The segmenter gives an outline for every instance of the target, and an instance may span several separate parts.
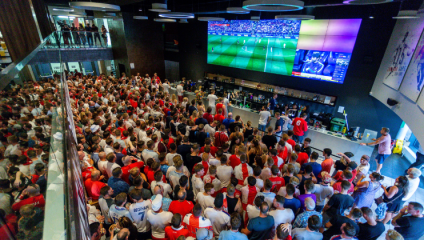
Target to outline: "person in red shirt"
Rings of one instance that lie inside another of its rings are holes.
[[[350,185],[349,189],[347,191],[348,194],[350,194],[354,192],[354,185],[350,182],[347,180],[350,179],[352,177],[352,173],[348,170],[344,170],[343,173],[343,180],[341,181],[339,181],[333,184],[333,186],[332,186],[336,194],[336,191],[340,193],[342,193],[342,189],[345,189],[343,182],[347,182],[346,184],[346,186],[348,182]]]
[[[84,183],[87,193],[93,200],[98,200],[98,199],[100,195],[100,189],[105,186],[107,185],[99,180],[102,180],[104,177],[98,170],[94,170],[91,174],[91,178],[87,179]]]
[[[279,157],[285,162],[287,161],[288,154],[288,150],[286,146],[285,145],[285,141],[282,139],[281,139],[278,144],[277,147],[278,154],[276,155]]]
[[[15,211],[19,211],[20,208],[25,205],[30,204],[31,204],[42,209],[44,209],[45,204],[45,200],[43,195],[40,194],[40,189],[38,185],[36,184],[30,184],[22,193],[20,197],[15,202],[12,206],[12,210]],[[24,198],[24,197],[29,197],[25,199]]]
[[[223,109],[222,108],[217,110],[217,114],[215,114],[214,119],[214,120],[219,121],[222,125],[222,123],[225,118],[222,113]]]
[[[347,170],[351,171],[352,175],[352,178],[348,179],[349,182],[351,182],[355,179],[357,174],[357,169],[356,171],[357,166],[356,162],[352,162],[354,161],[350,162],[349,162],[346,168],[346,170]],[[342,181],[343,179],[343,171],[338,171],[333,178],[337,181]]]
[[[233,169],[237,166],[241,164],[240,157],[240,146],[238,146],[236,145],[235,149],[235,153],[229,157],[230,164]]]
[[[213,122],[214,118],[214,116],[210,113],[212,112],[212,108],[209,106],[206,111],[207,112],[203,114],[203,118],[207,120],[210,125]]]
[[[193,213],[189,213],[184,217],[183,222],[184,226],[187,227],[187,228],[189,232],[189,236],[194,237],[195,239],[197,230],[201,228],[205,228],[211,231],[213,230],[211,221],[201,216],[202,214],[202,208],[201,206],[198,202],[193,208]]]
[[[175,216],[175,214],[179,214],[184,218],[187,214],[191,213],[194,206],[192,202],[186,200],[187,192],[183,189],[179,191],[177,196],[178,200],[176,200],[172,201],[169,207],[168,211],[173,213]]]
[[[206,138],[208,139],[205,139],[205,146],[204,146],[200,148],[200,152],[199,152],[200,154],[204,152],[205,152],[205,147],[209,147],[210,149],[210,153],[214,158],[215,156],[215,155],[218,150],[218,148],[212,145],[212,142],[210,138]]]
[[[131,184],[129,180],[130,172],[129,172],[133,167],[140,169],[144,166],[144,162],[142,161],[137,161],[138,160],[135,158],[130,156],[126,156],[123,160],[123,162],[124,166],[121,168],[122,172],[122,179],[129,184]],[[133,160],[134,160],[137,162],[132,163]]]
[[[188,237],[189,235],[189,231],[181,225],[182,219],[183,219],[181,215],[181,214],[176,213],[178,214],[174,214],[171,220],[171,226],[169,226],[165,227],[165,238],[169,240],[175,240],[180,236]]]
[[[217,102],[215,109],[218,114],[221,112],[221,115],[224,116],[226,115],[226,106],[224,104],[224,98],[220,97],[218,100],[218,104]],[[218,111],[221,109],[223,111]]]
[[[293,148],[294,150],[296,143],[293,139],[294,132],[292,130],[288,130],[287,135],[289,137],[287,141],[287,143],[288,143],[292,146],[292,150]]]
[[[270,178],[269,179],[272,183],[273,185],[271,191],[276,192],[283,186],[285,186],[285,182],[284,178],[278,176],[279,172],[279,168],[275,165],[274,164],[271,168],[271,174],[272,174]]]
[[[154,174],[159,171],[161,171],[160,166],[161,165],[157,162],[153,162],[152,165],[152,166],[151,170],[147,173],[147,178],[150,185],[153,182],[151,181],[155,181]],[[166,179],[164,175],[162,179],[162,181],[165,183],[166,183]]]
[[[295,141],[300,143],[303,142],[303,137],[305,133],[308,129],[307,122],[304,120],[307,118],[307,114],[306,113],[302,113],[300,118],[298,117],[294,119],[292,123],[293,127],[293,131],[294,133],[293,138]]]
[[[301,148],[300,145],[296,144],[294,149],[296,154],[298,155],[298,157],[296,161],[297,162],[302,166],[303,164],[308,162],[309,157],[307,153],[303,152],[301,152]]]
[[[323,171],[330,173],[331,171],[331,167],[333,166],[334,162],[332,158],[331,159],[332,150],[328,148],[325,148],[323,151],[323,155],[325,159],[321,164],[322,170]],[[321,176],[317,176],[320,178],[321,178]]]

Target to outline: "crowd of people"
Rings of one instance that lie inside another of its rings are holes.
[[[369,156],[363,155],[359,163],[352,160],[353,154],[349,152],[337,154],[340,159],[335,161],[331,146],[320,151],[311,149],[311,143],[320,139],[303,138],[307,127],[304,115],[289,121],[286,114],[275,112],[276,124],[269,127],[271,116],[265,107],[261,112],[258,127],[253,126],[250,120],[235,116],[227,109],[224,98],[209,94],[207,107],[201,99],[189,101],[184,96],[184,83],[179,84],[174,95],[167,80],[161,81],[157,74],[116,78],[112,76],[84,76],[75,73],[66,75],[74,119],[78,153],[87,201],[87,209],[91,239],[107,238],[121,240],[128,239],[181,240],[204,239],[235,240],[295,239],[302,240],[376,239],[384,234],[387,240],[418,239],[424,234],[423,206],[419,203],[408,201],[417,189],[421,172],[415,168],[410,168],[405,176],[399,176],[393,186],[384,186],[381,182],[384,177],[379,173],[370,171]],[[54,80],[44,80],[39,83],[29,84],[2,92],[1,113],[0,198],[0,217],[7,222],[0,221],[0,239],[7,239],[8,233],[17,234],[17,239],[41,239],[48,173],[50,150],[50,137],[60,137],[50,130],[58,113],[54,109],[61,104]],[[381,198],[376,194],[381,188],[384,192]],[[377,210],[372,207],[377,201]]]

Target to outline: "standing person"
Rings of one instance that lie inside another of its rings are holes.
[[[218,194],[214,200],[214,207],[210,207],[204,210],[204,214],[206,218],[210,220],[212,224],[213,230],[215,236],[219,236],[221,232],[227,229],[227,227],[230,227],[230,216],[222,210],[223,206],[223,201],[224,197],[222,193],[218,193]]]
[[[347,181],[343,181],[341,185],[342,188],[342,192],[332,195],[332,196],[324,208],[322,213],[323,217],[323,225],[325,224],[332,218],[339,215],[344,214],[344,211],[352,207],[354,203],[354,199],[347,193],[351,185],[351,183]]]
[[[366,146],[373,146],[378,144],[378,154],[376,157],[377,168],[376,172],[379,173],[383,166],[383,164],[385,160],[391,153],[391,142],[390,129],[385,127],[383,127],[380,132],[382,136],[377,139],[371,139],[374,141],[370,143],[361,143],[361,145]]]
[[[295,216],[293,212],[290,208],[284,208],[284,204],[285,198],[281,196],[277,195],[274,199],[273,201],[273,205],[276,209],[269,212],[269,215],[273,216],[274,220],[275,224],[274,222],[275,227],[276,227],[281,224],[290,223],[295,219]]]
[[[78,33],[78,29],[75,25],[75,23],[72,23],[71,32],[72,32],[72,36],[74,40],[74,44],[77,45],[81,44],[80,43],[79,35]]]
[[[383,223],[376,220],[374,212],[370,208],[366,207],[362,207],[361,210],[363,214],[363,218],[367,221],[364,223],[358,223],[360,230],[358,234],[357,237],[362,240],[375,240],[385,231],[385,227]]]
[[[188,229],[190,238],[191,237],[195,237],[197,232],[201,229],[204,228],[207,230],[212,230],[212,224],[210,220],[205,218],[201,216],[202,214],[202,208],[200,204],[196,204],[193,209],[193,212],[188,214],[184,217],[183,222],[184,226]]]
[[[258,128],[260,132],[260,135],[263,136],[266,130],[266,126],[267,126],[271,119],[271,113],[267,110],[265,106],[262,106],[262,110],[259,113],[259,121]]]
[[[411,202],[401,210],[397,216],[393,218],[392,223],[395,227],[395,230],[399,232],[403,236],[405,240],[410,240],[417,239],[421,238],[424,234],[424,230],[423,225],[424,224],[423,207],[420,203],[416,202]]]
[[[323,232],[323,239],[326,240],[333,239],[332,236],[340,234],[343,234],[343,225],[348,224],[352,225],[353,229],[351,236],[356,236],[359,232],[359,227],[356,223],[358,219],[362,217],[362,213],[360,209],[356,208],[353,208],[347,216],[336,215],[328,222],[323,227],[327,228],[327,230]]]
[[[224,98],[220,97],[219,99],[218,97],[218,102],[215,107],[216,112],[218,112],[219,109],[222,109],[222,115],[226,117],[228,116],[227,109],[224,103]]]
[[[272,98],[270,99],[267,107],[270,109],[270,112],[273,116],[274,114],[275,107],[277,103],[277,101],[276,100],[278,96],[277,94],[274,94]]]
[[[405,192],[405,187],[408,183],[408,179],[403,176],[399,176],[401,177],[396,178],[395,183],[394,185],[387,188],[386,186],[382,185],[381,184],[381,188],[384,190],[383,197],[383,202],[387,203],[387,211],[385,216],[383,220],[381,221],[385,224],[393,218],[394,214],[394,213],[398,212],[401,208],[402,198],[404,196]]]
[[[184,86],[183,88],[184,83],[182,81],[176,88],[178,99],[179,102],[181,103],[183,100]]]
[[[177,213],[175,214],[174,214],[171,220],[171,226],[166,226],[165,229],[165,235],[166,239],[171,240],[175,240],[180,236],[188,237],[189,236],[189,232],[188,231],[182,224],[182,218],[181,214]],[[140,239],[150,239],[148,238],[137,238]]]
[[[156,197],[152,202],[151,208],[152,209],[147,211],[147,219],[151,225],[152,229],[152,238],[156,240],[165,239],[165,227],[170,225],[173,215],[171,212],[165,211],[162,208],[162,195],[158,194]]]
[[[321,226],[321,222],[320,218],[316,215],[311,215],[307,220],[307,224],[306,228],[296,228],[294,229],[292,234],[294,238],[294,239],[301,240],[322,240],[323,236],[319,231],[319,230]]]
[[[107,32],[108,32],[104,25],[103,24],[101,29],[102,35],[102,37],[105,44],[106,47],[107,45],[107,41],[108,43],[107,38]]]
[[[96,45],[96,40],[97,38],[101,47],[102,45],[100,38],[99,30],[97,26],[93,23],[92,26],[91,32],[92,30],[94,37],[94,45]]]
[[[270,208],[266,202],[263,202],[260,207],[260,216],[249,220],[247,227],[242,230],[242,234],[243,233],[248,236],[250,240],[262,240],[269,239],[272,237],[270,236],[274,229],[274,219],[272,216],[268,215],[269,209]]]
[[[356,186],[357,190],[354,192],[353,196],[355,200],[354,206],[359,208],[366,207],[370,208],[371,207],[373,203],[375,198],[375,194],[379,191],[381,187],[381,183],[380,182],[385,178],[376,172],[371,173],[369,176],[370,181],[362,181],[364,180],[366,176],[362,175],[358,182]]]
[[[281,118],[284,120],[284,124],[282,128],[283,134],[287,134],[288,130],[289,130],[288,128],[288,124],[292,124],[292,120],[288,117],[288,111],[285,111],[283,115],[281,115]]]
[[[298,117],[293,120],[293,133],[294,131],[293,139],[298,143],[302,143],[303,141],[303,137],[305,133],[308,129],[307,122],[304,120],[307,118],[307,114],[305,113],[304,113],[300,115],[302,116],[300,117]]]
[[[209,101],[209,105],[208,106],[212,108],[212,113],[215,114],[215,110],[216,106],[215,107],[215,102],[218,98],[215,94],[215,90],[213,90],[212,89],[211,94],[210,93],[207,97]]]
[[[336,235],[330,238],[332,239],[329,240],[349,240],[349,239],[353,240],[357,240],[359,239],[355,237],[355,229],[353,225],[349,223],[345,223],[340,227],[341,233],[340,235]]]
[[[144,200],[142,196],[143,195],[143,191],[139,189],[132,189],[129,194],[133,202],[130,206],[129,208],[129,212],[132,218],[133,219],[138,231],[138,234],[137,238],[140,239],[147,239],[151,237],[151,228],[150,224],[147,220],[147,217],[145,217],[147,213],[152,207],[152,202],[150,199]]]
[[[236,212],[235,212],[231,214],[230,222],[231,226],[231,228],[230,229],[226,231],[222,231],[219,236],[218,240],[248,240],[247,236],[239,232],[239,229],[241,225],[242,221],[241,216]]]
[[[84,46],[85,48],[85,44],[87,40],[86,41],[85,29],[81,23],[79,26],[79,30],[78,28],[79,32],[80,42],[83,48]]]
[[[89,47],[93,46],[93,39],[92,32],[92,28],[91,28],[89,23],[87,23],[85,29],[88,43]]]
[[[276,136],[277,140],[277,142],[279,142],[283,131],[283,126],[285,123],[283,117],[282,119],[279,112],[278,112],[276,113],[275,114],[276,121],[275,125],[274,134]]]
[[[408,184],[406,188],[407,190],[405,195],[402,200],[405,201],[409,199],[410,199],[417,189],[419,185],[420,181],[420,177],[422,173],[419,169],[415,168],[411,168],[407,170],[408,177],[407,175],[408,180]]]
[[[266,145],[267,149],[271,149],[274,148],[277,142],[277,138],[271,133],[273,133],[273,129],[272,127],[268,127],[267,133],[268,134],[262,137],[262,142]]]

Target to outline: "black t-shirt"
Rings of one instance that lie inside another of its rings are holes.
[[[355,227],[357,233],[360,231],[359,226],[352,220],[344,216],[338,215],[331,218],[330,223],[333,225],[325,231],[323,233],[323,240],[329,240],[332,236],[341,234],[341,229],[340,231],[341,226],[345,223],[349,223],[353,226]]]
[[[301,152],[303,152],[307,153],[310,158],[311,152],[311,147],[307,146],[309,147],[304,148],[304,147],[301,148]]]
[[[43,195],[46,191],[47,181],[45,175],[41,176],[40,176],[37,181],[36,184],[39,185],[40,189],[40,191]]]
[[[271,135],[265,135],[264,137],[263,135],[262,142],[267,146],[268,150],[270,148],[274,148],[276,143],[277,143],[277,140],[275,136]]]
[[[192,156],[191,153],[188,153],[186,156],[186,160],[184,161],[184,165],[187,167],[190,172],[192,171],[194,166],[198,163],[202,161],[201,157],[197,156]]]
[[[208,123],[208,121],[202,117],[200,117],[196,119],[195,124],[196,125],[201,125],[199,124],[207,125]]]
[[[335,172],[340,171],[338,170],[344,171],[347,167],[347,166],[343,164],[340,160],[337,160],[335,163]]]
[[[354,200],[350,195],[347,195],[339,193],[333,195],[328,202],[328,205],[331,206],[326,212],[330,217],[337,216],[335,215],[339,215],[342,213],[347,209],[353,206]]]
[[[191,149],[192,145],[187,144],[183,144],[177,147],[177,153],[181,155],[183,158],[184,162],[186,161],[185,156],[190,153],[191,153]]]
[[[240,130],[241,128],[242,130],[243,126],[240,122],[233,122],[229,124],[229,128],[231,133],[234,132],[235,132],[235,127],[238,126]]]
[[[271,216],[264,217],[266,218],[258,217],[254,218],[249,221],[247,228],[252,233],[248,236],[250,240],[259,240],[270,239],[270,234],[272,230],[274,227],[274,218]]]
[[[357,238],[363,240],[375,240],[385,231],[385,227],[383,223],[381,222],[376,222],[378,223],[374,226],[372,226],[367,223],[362,224],[358,224],[360,229],[359,234],[358,232]]]
[[[191,105],[190,105],[188,109],[190,116],[192,115],[193,111],[197,110],[197,108],[195,106]]]
[[[409,216],[405,216],[396,220],[396,224],[400,226],[399,227],[395,227],[395,230],[399,232],[404,238],[404,240],[408,240],[419,239],[424,235],[424,217],[419,218],[417,217]]]

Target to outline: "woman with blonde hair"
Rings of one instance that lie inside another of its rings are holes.
[[[196,110],[195,109],[190,117],[190,121],[191,119],[194,123],[198,117],[198,111]]]
[[[178,100],[175,94],[172,94],[171,98],[171,102],[175,105],[179,104],[178,103]]]

